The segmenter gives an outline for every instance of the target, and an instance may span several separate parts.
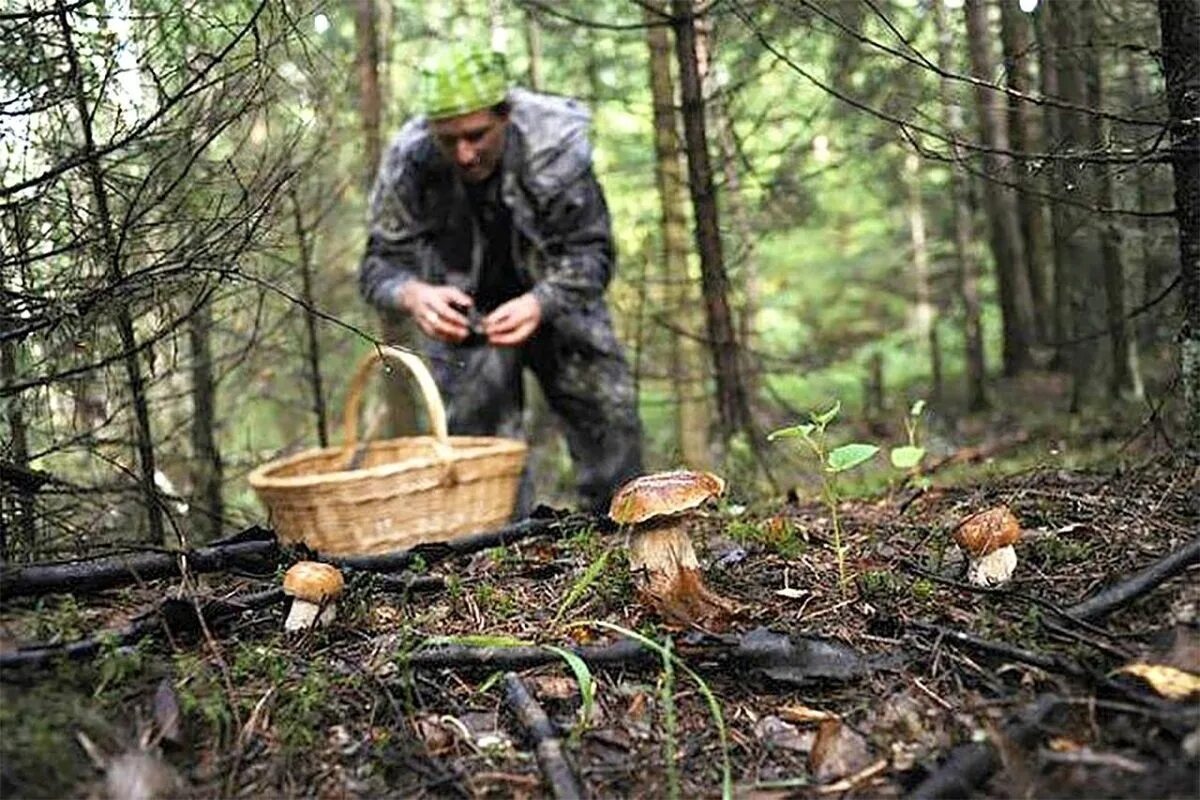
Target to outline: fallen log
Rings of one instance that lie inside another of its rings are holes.
[[[943,765],[908,794],[909,800],[932,800],[936,798],[971,796],[974,789],[984,783],[1002,765],[998,747],[993,742],[972,742],[953,748]],[[1044,727],[1048,719],[1064,702],[1062,698],[1052,695],[1042,695],[1002,729],[1002,737],[1008,741],[1025,749],[1032,747],[1044,734]]]
[[[583,797],[579,782],[565,757],[562,745],[554,727],[541,707],[530,694],[516,673],[509,672],[504,675],[506,702],[517,718],[534,744],[536,756],[540,769],[556,800],[576,800]]]
[[[148,552],[53,564],[36,564],[7,568],[0,572],[0,601],[21,597],[36,597],[53,593],[88,593],[156,579],[176,577],[181,574],[181,559],[185,560],[189,573],[208,573],[237,568],[273,570],[279,551],[276,539],[270,531],[255,526],[231,538],[205,547],[180,552]]]
[[[534,516],[495,530],[466,535],[444,542],[434,542],[417,545],[409,549],[367,556],[336,556],[317,553],[316,559],[343,568],[374,572],[401,572],[416,563],[432,564],[452,557],[470,554],[494,547],[504,546],[521,540],[538,536],[560,537],[591,528],[611,530],[614,526],[604,518],[597,515],[582,513],[569,514],[542,508]]]
[[[1091,597],[1066,609],[1066,613],[1072,617],[1085,620],[1103,617],[1149,592],[1168,579],[1182,572],[1200,561],[1200,537],[1196,537],[1180,548],[1152,563],[1125,579],[1102,590]]]

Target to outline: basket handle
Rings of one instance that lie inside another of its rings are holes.
[[[398,362],[407,368],[416,380],[421,392],[434,438],[434,449],[438,459],[448,466],[452,465],[452,450],[450,446],[445,408],[433,377],[422,360],[414,354],[384,344],[368,353],[359,364],[350,384],[343,414],[343,445],[352,457],[358,436],[357,432],[364,390],[375,366],[385,359]]]

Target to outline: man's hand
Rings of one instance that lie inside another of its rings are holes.
[[[532,293],[525,293],[499,306],[483,320],[484,331],[490,344],[498,346],[516,346],[525,342],[537,329],[541,320],[541,303]]]
[[[411,314],[421,330],[430,337],[452,343],[462,342],[469,334],[468,319],[464,313],[473,306],[473,299],[458,288],[451,286],[436,286],[417,280],[411,280],[405,284],[398,299],[399,305]]]

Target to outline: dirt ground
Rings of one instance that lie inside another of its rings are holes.
[[[962,487],[899,490],[873,500],[842,503],[849,582],[840,587],[826,506],[786,502],[750,511],[726,503],[695,523],[692,531],[710,588],[735,602],[738,612],[721,630],[698,631],[663,621],[633,592],[621,533],[585,529],[557,538],[535,538],[427,567],[425,591],[400,593],[365,574],[352,576],[335,625],[298,638],[282,633],[283,604],[252,610],[197,637],[152,637],[133,647],[105,646],[94,659],[4,672],[0,690],[0,788],[4,796],[114,796],[134,785],[157,787],[160,795],[199,797],[551,797],[529,733],[509,707],[503,666],[432,666],[421,658],[437,651],[502,659],[535,645],[602,647],[639,634],[673,653],[586,666],[550,650],[544,664],[512,670],[546,714],[585,796],[719,796],[726,769],[732,794],[746,798],[906,795],[974,749],[976,760],[958,794],[985,797],[1200,797],[1200,707],[1196,695],[1168,701],[1141,678],[1115,670],[1134,661],[1165,664],[1200,675],[1199,589],[1196,564],[1104,618],[1070,619],[1066,608],[1186,544],[1200,533],[1200,475],[1160,458],[1128,472],[1102,474],[1041,470]],[[271,588],[279,578],[225,572],[80,596],[7,601],[0,619],[4,645],[67,641],[122,624],[178,590],[222,597]],[[980,590],[965,583],[963,559],[948,533],[965,516],[1003,503],[1017,515],[1023,531],[1014,581],[1000,589]],[[783,659],[761,654],[763,642],[792,645]]]

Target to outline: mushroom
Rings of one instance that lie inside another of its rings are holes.
[[[616,523],[630,527],[629,564],[640,594],[657,611],[666,617],[685,624],[702,624],[719,622],[733,611],[732,603],[709,590],[703,582],[698,561],[687,531],[687,522],[702,503],[723,493],[725,486],[723,479],[711,473],[680,470],[641,476],[626,483],[614,494],[608,516]]]
[[[1021,534],[1019,521],[1008,507],[1002,505],[974,514],[962,521],[953,533],[954,539],[966,553],[968,557],[967,577],[971,584],[984,587],[1003,584],[1010,579],[1017,562],[1016,552],[1012,545],[1019,540]]]
[[[285,621],[285,631],[292,632],[315,626],[325,626],[332,622],[336,615],[336,601],[343,591],[344,581],[342,574],[337,568],[327,564],[309,561],[301,561],[292,566],[285,575],[283,585],[284,594],[294,597],[290,611]]]

